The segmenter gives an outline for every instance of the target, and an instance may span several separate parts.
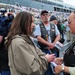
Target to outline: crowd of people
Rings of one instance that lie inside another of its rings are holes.
[[[69,67],[65,65],[61,65],[65,62],[63,62],[63,58],[60,58],[59,53],[59,49],[55,47],[55,44],[58,42],[60,42],[63,46],[65,39],[64,35],[65,31],[65,27],[66,29],[68,26],[69,30],[67,32],[71,33],[67,35],[73,34],[75,34],[75,11],[71,13],[68,17],[68,19],[63,21],[59,20],[59,18],[52,13],[52,15],[46,10],[42,10],[37,18],[39,18],[39,22],[40,21],[38,25],[35,25],[35,15],[30,12],[23,11],[17,12],[14,18],[14,16],[11,12],[7,13],[7,16],[5,16],[6,11],[4,12],[5,11],[0,12],[2,13],[0,16],[0,74],[3,75],[56,75],[62,73],[60,72],[64,72],[63,75],[67,75],[66,73],[73,75],[75,74],[75,67]],[[71,39],[67,36],[67,42],[71,41]],[[36,45],[34,38],[38,39],[37,40],[38,45]]]

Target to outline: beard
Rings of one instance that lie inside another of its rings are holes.
[[[48,21],[48,18],[45,18],[44,21]]]

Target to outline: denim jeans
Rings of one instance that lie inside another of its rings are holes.
[[[48,63],[47,71],[43,74],[46,75],[55,75],[53,72],[53,71],[50,65],[52,64]],[[43,50],[42,51],[47,54],[51,54],[49,50],[45,49]]]
[[[1,75],[10,75],[10,71],[3,71],[2,70]]]

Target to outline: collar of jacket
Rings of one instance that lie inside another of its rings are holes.
[[[28,35],[24,35],[23,34],[19,35],[16,35],[11,39],[20,38],[24,39],[27,43],[32,44],[34,44],[31,39]]]

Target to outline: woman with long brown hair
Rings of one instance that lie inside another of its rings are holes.
[[[47,68],[48,62],[50,62],[54,61],[55,57],[55,56],[54,54],[50,54],[49,56],[49,54],[45,54],[37,47],[35,45],[31,37],[33,30],[35,26],[34,21],[34,16],[31,14],[27,12],[21,12],[19,13],[18,13],[16,17],[14,19],[11,26],[10,30],[6,39],[6,45],[8,49],[9,66],[10,67],[11,75],[43,75]]]

